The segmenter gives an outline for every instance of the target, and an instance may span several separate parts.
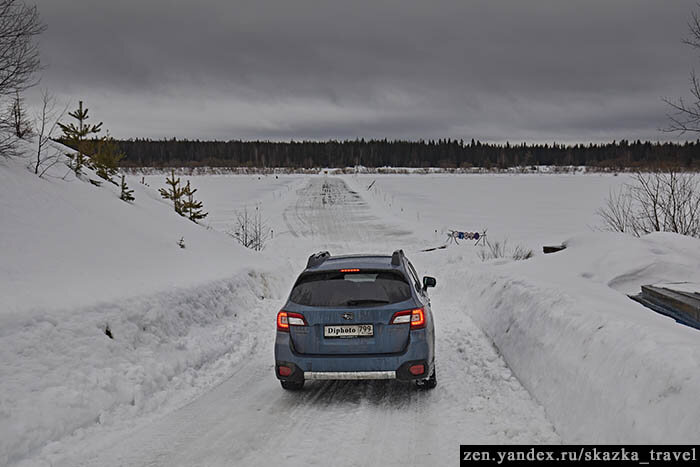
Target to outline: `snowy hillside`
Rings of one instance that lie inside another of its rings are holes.
[[[2,314],[5,320],[8,314],[20,313],[24,317],[30,311],[78,306],[157,291],[167,287],[208,282],[237,272],[243,264],[249,264],[255,256],[222,232],[207,230],[178,216],[155,189],[140,184],[137,177],[128,178],[129,185],[134,190],[135,202],[129,205],[119,199],[117,187],[107,183],[98,188],[69,176],[67,180],[48,177],[41,179],[28,172],[19,161],[6,161],[0,171],[0,198],[3,220],[0,229],[3,257],[0,267],[0,294],[4,299]],[[181,249],[176,242],[184,237],[185,249]],[[55,175],[65,175],[65,169]]]
[[[64,181],[65,168],[42,180],[26,170],[21,161],[9,160],[0,165],[0,339],[0,465],[81,428],[108,421],[113,411],[136,414],[152,411],[162,404],[193,395],[222,378],[239,357],[258,343],[244,331],[246,323],[255,322],[255,314],[240,314],[242,306],[268,314],[263,301],[282,287],[274,285],[287,263],[272,263],[237,244],[229,235],[195,224],[173,212],[154,189],[141,185],[136,177],[127,179],[137,200],[131,205],[119,199],[117,187],[105,183],[99,188],[70,176]],[[185,249],[177,244],[184,237]],[[105,335],[108,328],[114,339]]]

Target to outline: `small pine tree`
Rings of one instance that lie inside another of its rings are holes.
[[[194,194],[198,189],[192,189],[188,180],[183,193],[185,199],[183,203],[183,214],[196,223],[197,221],[205,218],[209,214],[203,211],[203,203],[194,199]]]
[[[88,148],[87,140],[90,135],[96,135],[101,131],[102,121],[96,125],[87,124],[86,122],[89,118],[87,108],[83,108],[83,102],[80,100],[78,109],[67,114],[78,121],[77,125],[73,123],[64,124],[59,122],[58,124],[63,132],[62,140],[69,146],[76,150],[76,154],[66,154],[73,161],[72,168],[76,175],[82,174],[82,168],[85,164],[85,158]]]
[[[107,137],[89,142],[86,147],[91,155],[90,158],[95,168],[97,175],[104,179],[114,183],[112,178],[117,172],[118,164],[125,156],[114,139],[108,135]]]
[[[160,188],[159,192],[164,199],[168,199],[173,201],[175,213],[176,212],[181,215],[184,215],[183,206],[183,197],[185,194],[185,188],[180,186],[180,177],[175,178],[174,170],[172,170],[170,178],[166,178],[166,183],[169,187],[169,189]]]
[[[125,179],[125,175],[122,174],[121,179],[121,190],[120,199],[126,202],[130,202],[135,200],[134,196],[133,195],[133,190],[130,190],[127,185]]]

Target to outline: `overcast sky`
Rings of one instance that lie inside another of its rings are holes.
[[[40,15],[49,28],[40,38],[44,69],[41,85],[65,102],[84,100],[91,112],[116,137],[228,139],[430,138],[448,137],[502,142],[537,141],[583,142],[628,139],[683,139],[659,132],[668,109],[661,99],[687,96],[689,75],[694,65],[700,70],[700,54],[682,43],[691,11],[698,8],[695,0],[345,0],[339,1],[255,0],[37,0]]]

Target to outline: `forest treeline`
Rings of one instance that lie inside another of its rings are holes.
[[[277,142],[263,141],[209,141],[174,139],[162,140],[133,139],[116,141],[125,156],[119,164],[124,167],[286,167],[292,168],[365,166],[370,167],[392,166],[397,167],[436,167],[451,168],[470,167],[501,168],[536,165],[554,165],[563,166],[576,165],[611,168],[642,168],[664,166],[672,166],[695,170],[700,169],[700,141],[682,143],[634,142],[623,140],[605,144],[585,144],[567,145],[554,143],[548,144],[492,144],[470,141],[445,139],[421,141],[383,140],[369,140]]]

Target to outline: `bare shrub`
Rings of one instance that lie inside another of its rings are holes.
[[[700,237],[700,182],[695,174],[683,173],[673,170],[661,170],[650,173],[636,172],[632,183],[626,184],[618,191],[611,191],[604,207],[596,212],[603,221],[603,230],[628,233],[639,236],[658,231],[673,232],[689,236]]]
[[[243,210],[237,212],[235,224],[233,230],[227,233],[240,242],[244,247],[259,251],[263,250],[268,239],[270,238],[271,232],[263,218],[260,207],[256,207],[254,212],[250,212],[246,206]]]
[[[517,245],[513,250],[511,257],[515,260],[526,260],[532,258],[534,255],[533,251],[524,247],[521,245]]]
[[[45,26],[41,22],[36,6],[29,6],[20,0],[0,0],[0,96],[14,95],[17,91],[23,91],[37,83],[34,79],[35,72],[39,70],[40,64],[39,50],[35,38],[45,30]]]
[[[42,94],[42,104],[41,109],[35,119],[36,147],[36,158],[33,164],[34,173],[41,177],[52,167],[62,160],[61,159],[65,156],[58,146],[54,141],[54,134],[57,128],[59,120],[61,120],[67,109],[65,109],[61,112],[56,112],[56,102],[54,97],[46,89]]]
[[[692,97],[690,102],[681,98],[677,100],[664,99],[666,103],[670,106],[672,113],[668,115],[671,124],[663,130],[667,131],[683,133],[689,132],[700,133],[700,79],[693,69],[690,78],[690,90]],[[694,49],[700,49],[700,15],[696,12],[692,12],[689,26],[690,34],[683,42]]]
[[[611,189],[605,206],[596,212],[603,220],[606,230],[621,232],[631,232],[633,223],[632,206],[632,200],[627,191],[624,187],[621,189]]]
[[[479,257],[482,261],[486,261],[494,259],[506,258],[510,258],[514,260],[524,260],[532,258],[534,255],[533,251],[521,245],[517,245],[512,249],[508,248],[507,240],[491,242],[486,239],[485,247],[481,248],[478,253]]]
[[[488,239],[485,243],[486,246],[480,249],[478,254],[482,261],[486,261],[491,259],[502,258],[505,256],[505,246],[507,241],[499,242],[501,241],[489,242]]]
[[[28,140],[33,136],[34,132],[31,122],[27,114],[27,110],[24,103],[24,99],[17,90],[15,96],[8,109],[7,115],[9,127],[16,138],[23,140]]]
[[[18,106],[20,101],[19,93],[36,84],[34,76],[40,67],[39,52],[35,39],[46,27],[41,23],[36,6],[28,6],[20,0],[0,0],[0,100],[15,95]],[[18,139],[16,121],[13,117],[20,117],[20,124],[24,127],[24,116],[11,112],[0,119],[0,156],[13,156],[16,151],[16,146]]]

